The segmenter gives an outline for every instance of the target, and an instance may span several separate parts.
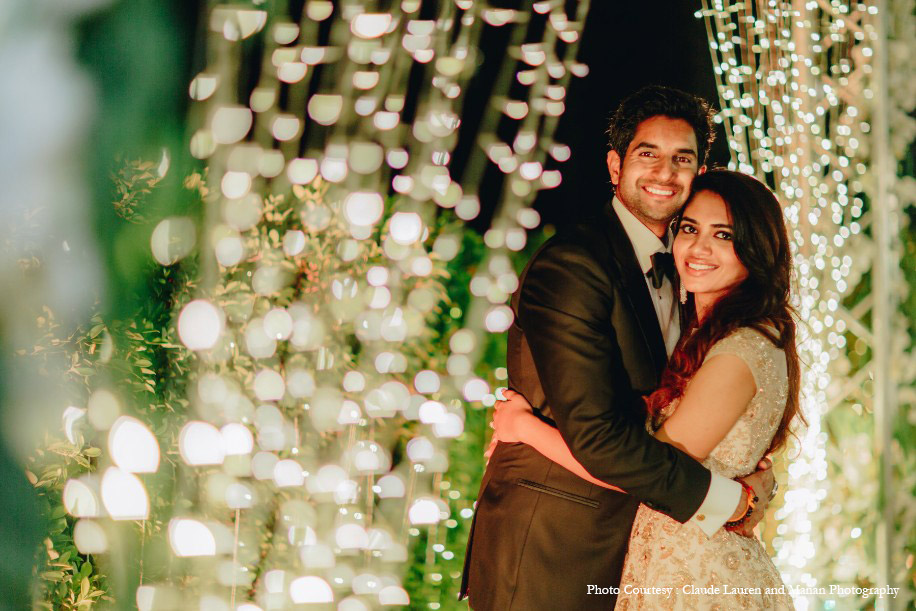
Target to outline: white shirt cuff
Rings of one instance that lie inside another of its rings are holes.
[[[735,511],[738,506],[743,490],[742,486],[737,482],[717,474],[712,473],[709,489],[705,499],[695,514],[689,521],[695,524],[709,537],[725,524]]]

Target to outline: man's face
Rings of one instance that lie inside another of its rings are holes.
[[[615,186],[618,199],[644,224],[660,236],[664,235],[671,219],[688,198],[692,182],[696,175],[705,171],[705,166],[699,167],[696,136],[693,129],[686,121],[662,116],[654,116],[640,123],[622,161],[619,155],[613,150],[608,153],[607,161],[611,180]]]

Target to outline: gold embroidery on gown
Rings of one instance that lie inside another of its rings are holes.
[[[748,538],[720,529],[710,538],[692,522],[682,524],[641,504],[631,531],[616,610],[682,610],[745,609],[778,610],[794,609],[788,590],[762,544],[755,538]],[[736,424],[703,462],[709,470],[731,479],[753,472],[769,445],[783,415],[788,384],[784,353],[758,332],[749,328],[741,328],[712,346],[706,358],[724,353],[737,355],[748,364],[757,385],[757,392]],[[633,593],[632,588],[671,588],[670,593]],[[677,407],[677,399],[662,411],[661,420],[669,417]]]

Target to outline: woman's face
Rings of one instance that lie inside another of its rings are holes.
[[[712,304],[742,282],[748,275],[747,270],[738,258],[734,249],[732,220],[728,207],[723,199],[711,191],[701,191],[694,196],[684,211],[673,246],[673,253],[682,284],[690,292],[694,293],[697,304]]]

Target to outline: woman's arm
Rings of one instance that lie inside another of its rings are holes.
[[[656,438],[682,450],[698,461],[703,461],[731,429],[744,411],[756,392],[756,386],[752,373],[743,359],[730,353],[714,356],[701,366],[688,385],[675,412],[656,434]],[[621,488],[607,484],[593,477],[575,458],[558,431],[533,415],[531,406],[523,396],[511,390],[504,390],[507,401],[497,401],[494,416],[494,423],[500,442],[524,442],[547,458],[593,484],[623,492]]]
[[[522,442],[530,446],[547,458],[565,468],[583,479],[602,487],[623,492],[620,488],[601,481],[592,476],[574,457],[557,429],[550,426],[534,416],[531,406],[522,395],[510,390],[504,390],[503,393],[507,400],[497,402],[494,414],[494,426],[499,440],[505,442]]]
[[[700,368],[688,384],[677,408],[656,434],[657,438],[682,450],[698,461],[703,461],[728,433],[746,409],[756,392],[756,384],[750,369],[744,360],[734,354],[722,353],[709,358]]]

